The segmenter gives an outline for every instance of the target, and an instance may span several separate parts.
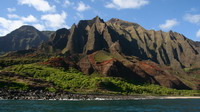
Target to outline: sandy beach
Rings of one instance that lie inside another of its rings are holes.
[[[200,96],[167,96],[165,97],[161,97],[158,99],[200,99]]]

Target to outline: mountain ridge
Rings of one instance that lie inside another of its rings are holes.
[[[118,50],[122,54],[130,56],[137,56],[143,60],[147,60],[149,59],[157,63],[167,65],[174,65],[178,68],[190,67],[190,64],[197,64],[190,58],[197,59],[199,56],[199,48],[195,42],[188,39],[183,35],[175,32],[170,31],[168,32],[149,30],[144,29],[143,27],[135,23],[132,23],[118,19],[114,18],[106,22],[105,22],[97,16],[91,20],[84,20],[80,21],[77,25],[74,24],[70,29],[66,29],[66,32],[71,32],[65,35],[66,43],[62,43],[62,48],[57,48],[50,45],[52,52],[57,51],[61,51],[61,53],[72,53],[70,54],[77,53],[90,54],[96,51],[104,49],[109,51],[109,52]],[[190,56],[185,55],[190,53]]]
[[[45,51],[54,52],[59,52],[63,54],[68,53],[77,53],[90,54],[96,51],[104,49],[110,52],[118,51],[120,53],[124,55],[132,56],[136,56],[144,60],[150,60],[163,65],[169,65],[178,68],[187,68],[193,66],[199,66],[198,62],[195,61],[199,58],[200,44],[187,38],[183,35],[173,31],[165,32],[161,31],[147,30],[138,24],[122,20],[116,18],[112,18],[106,22],[98,16],[90,20],[80,20],[78,24],[73,24],[70,29],[61,29],[54,32],[50,31],[44,32],[46,31],[41,32],[31,26],[25,25],[5,36],[0,38],[0,51],[3,52],[18,50],[29,49],[33,47],[39,47]],[[61,36],[60,34],[60,30],[62,30]]]
[[[47,41],[48,39],[48,37],[44,34],[38,30],[34,27],[29,25],[24,25],[19,28],[13,31],[5,36],[1,37],[0,40],[0,52],[5,52],[18,50],[22,50],[27,49],[36,48],[43,42]]]
[[[113,18],[106,22],[98,16],[90,20],[82,20],[77,24],[73,24],[70,29],[63,28],[53,32],[44,32],[50,36],[47,41],[43,40],[37,41],[38,48],[32,50],[18,51],[8,54],[7,57],[24,57],[28,58],[33,57],[47,56],[47,62],[40,62],[55,67],[60,67],[66,69],[77,67],[75,68],[86,75],[91,75],[95,73],[98,73],[106,77],[119,77],[126,80],[135,81],[142,84],[146,83],[155,84],[170,88],[181,89],[195,89],[199,88],[199,79],[195,80],[195,82],[191,84],[190,82],[194,76],[189,79],[187,79],[189,73],[184,71],[185,70],[191,71],[196,70],[200,67],[199,63],[200,51],[199,43],[191,40],[187,38],[183,35],[173,31],[165,32],[161,31],[147,30],[138,24],[114,18]],[[29,37],[33,38],[39,34],[38,39],[45,35],[35,29],[31,29],[36,31],[38,33],[30,33],[35,35]],[[28,35],[26,27],[24,31],[22,26],[22,34]],[[58,58],[48,59],[51,56],[61,57],[63,58]],[[13,36],[19,36],[20,32]],[[12,33],[7,35],[14,34]]]

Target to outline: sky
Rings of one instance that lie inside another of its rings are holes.
[[[20,27],[23,25],[31,25],[42,31],[45,30],[50,30],[54,31],[63,28],[70,28],[74,23],[77,24],[81,20],[86,20],[94,18],[96,16],[98,16],[106,21],[112,18],[116,18],[140,24],[143,27],[148,30],[152,29],[156,30],[162,30],[166,32],[171,30],[182,34],[186,36],[186,37],[195,41],[200,41],[200,0],[2,0],[0,4],[0,36],[3,36]]]

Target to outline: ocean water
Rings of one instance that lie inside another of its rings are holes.
[[[200,99],[151,99],[149,100],[134,100],[104,101],[57,101],[37,100],[33,101],[29,100],[0,100],[0,112],[200,112]]]

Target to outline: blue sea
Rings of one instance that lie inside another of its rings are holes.
[[[116,101],[118,100],[108,101],[58,101],[38,100],[32,101],[34,100],[0,100],[0,112],[200,112],[200,99],[150,99],[148,100],[122,100]]]

